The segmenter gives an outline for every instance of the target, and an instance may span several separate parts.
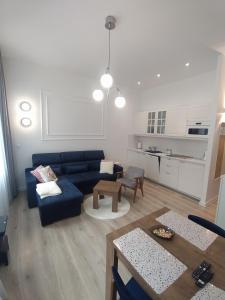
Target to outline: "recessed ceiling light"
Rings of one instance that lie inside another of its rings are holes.
[[[160,78],[161,74],[159,73],[155,75],[157,76],[155,77]]]
[[[190,66],[190,62],[186,62],[185,65],[187,67],[189,67]]]
[[[141,85],[141,81],[137,81],[137,85],[141,86],[139,85]]]

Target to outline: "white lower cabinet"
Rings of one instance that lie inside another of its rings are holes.
[[[178,160],[174,160],[168,157],[163,157],[161,158],[160,173],[160,183],[167,186],[172,188],[177,189],[178,185],[179,169],[179,162]]]
[[[165,156],[161,157],[160,167],[159,164],[158,157],[146,154],[146,153],[139,151],[128,150],[128,165],[143,168],[145,171],[145,177],[181,192],[201,200],[203,184],[204,176],[204,171],[205,167],[204,164],[200,164],[189,161],[174,159],[170,157]]]
[[[142,152],[128,150],[128,165],[130,166],[134,166],[139,167],[144,169],[145,173],[145,177],[158,182],[159,180],[159,166],[158,157],[149,155]]]
[[[146,154],[144,156],[144,162],[145,177],[157,182],[159,181],[159,162],[158,157]]]
[[[203,182],[204,178],[204,165],[192,163],[190,162],[180,161],[179,173],[178,190],[184,193],[188,194],[192,196],[200,199],[202,195]]]

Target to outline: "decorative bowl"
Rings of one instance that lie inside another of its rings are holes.
[[[155,225],[150,228],[151,233],[158,237],[163,239],[168,240],[172,239],[174,237],[175,233],[172,229],[166,226],[162,225]]]

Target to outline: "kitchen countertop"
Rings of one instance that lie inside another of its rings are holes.
[[[186,161],[187,162],[200,164],[205,165],[206,161],[202,159],[196,158],[188,158],[172,157],[170,156],[165,153],[159,153],[155,154],[153,153],[149,153],[142,149],[132,148],[128,148],[128,150],[141,153],[148,155],[162,157],[167,157],[171,159],[182,161]]]

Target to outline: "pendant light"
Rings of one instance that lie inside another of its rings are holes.
[[[110,73],[110,68],[111,50],[111,30],[113,30],[115,28],[116,20],[113,16],[108,16],[107,18],[106,16],[105,27],[108,31],[108,61],[106,71],[101,77],[100,81],[103,88],[108,89],[109,89],[112,87],[113,83],[113,78],[111,74]]]
[[[104,94],[102,90],[98,89],[97,89],[93,91],[92,96],[95,101],[100,102],[104,99]]]
[[[118,108],[122,108],[126,105],[126,101],[124,97],[120,94],[120,91],[117,87],[118,95],[115,99],[115,103],[114,101],[116,107]]]
[[[107,16],[105,22],[105,27],[108,31],[108,60],[106,69],[105,73],[101,76],[100,81],[101,86],[105,89],[106,89],[107,99],[109,95],[109,90],[112,88],[114,81],[112,76],[110,72],[111,52],[111,30],[113,30],[114,29],[116,25],[116,21],[115,17],[111,16]],[[104,94],[102,90],[100,89],[96,89],[92,94],[93,99],[98,102],[102,101],[104,98]],[[125,106],[126,102],[125,98],[124,97],[120,95],[120,91],[119,94],[115,99],[115,103],[116,107],[121,108]]]

